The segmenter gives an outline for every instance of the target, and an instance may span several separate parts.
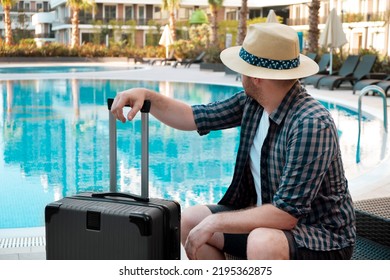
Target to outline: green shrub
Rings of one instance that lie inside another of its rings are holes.
[[[216,46],[213,46],[206,49],[206,54],[204,60],[205,62],[212,63],[222,63],[221,58],[220,60],[220,55],[221,49]]]
[[[175,41],[173,45],[174,49],[174,54],[175,58],[179,59],[194,58],[200,53],[201,49],[200,47],[195,45],[191,40],[177,40],[179,41]]]

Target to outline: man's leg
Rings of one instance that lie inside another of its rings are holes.
[[[290,255],[289,243],[285,233],[281,230],[266,228],[257,228],[250,233],[248,237],[247,252],[247,256],[249,260],[258,260],[262,259],[275,260],[288,260]]]
[[[181,241],[184,247],[189,232],[205,218],[212,214],[212,213],[208,207],[203,205],[197,205],[184,210],[181,217]],[[204,245],[200,248],[197,255],[199,259],[225,259],[225,255],[222,251],[224,244],[224,238],[222,233],[215,233],[209,241]]]

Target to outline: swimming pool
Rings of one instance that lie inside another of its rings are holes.
[[[0,183],[0,228],[36,227],[44,225],[43,209],[47,203],[82,191],[109,191],[108,143],[108,113],[105,102],[108,97],[114,97],[117,92],[132,87],[147,87],[190,103],[206,103],[226,97],[241,89],[237,87],[187,83],[157,82],[146,82],[103,80],[52,79],[54,80],[0,81],[0,107],[2,111],[0,117],[0,172],[2,179]],[[171,129],[150,116],[150,196],[178,200],[183,208],[198,203],[216,203],[225,191],[231,180],[238,143],[239,128],[209,133],[208,137],[199,137],[196,132],[184,132]],[[373,133],[380,131],[381,121],[367,118],[364,123],[360,146],[361,163],[356,164],[357,126],[356,113],[333,103],[323,103],[331,111],[338,127],[344,162],[348,178],[353,178],[379,162],[383,156],[377,148],[381,143],[381,137],[372,138]],[[140,193],[140,120],[138,117],[134,122],[118,123],[118,190],[127,192]]]
[[[0,67],[0,74],[28,74],[49,73],[69,73],[88,72],[111,71],[129,70],[133,70],[142,68],[143,67],[131,66],[83,66],[74,65],[70,66],[34,66],[30,67],[26,66],[14,67]]]

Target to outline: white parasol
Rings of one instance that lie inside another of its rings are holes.
[[[159,44],[165,46],[166,50],[166,58],[169,58],[169,46],[174,42],[172,37],[170,29],[168,25],[165,25],[162,35],[160,39]]]
[[[332,57],[333,49],[341,47],[348,42],[345,34],[343,30],[342,23],[340,18],[337,14],[336,9],[332,9],[329,15],[324,29],[320,37],[319,42],[322,47],[330,48],[330,67],[329,74],[332,74]]]

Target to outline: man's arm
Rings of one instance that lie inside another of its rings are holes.
[[[297,223],[298,219],[270,204],[266,204],[261,206],[242,210],[225,212],[211,215],[207,217],[195,227],[191,231],[188,236],[185,246],[186,253],[190,259],[196,259],[197,250],[209,240],[215,232],[232,233],[248,233],[257,228],[270,228],[282,230],[290,230],[294,228]]]
[[[128,105],[132,108],[127,115],[127,120],[132,120],[142,107],[145,100],[151,100],[151,108],[150,113],[162,122],[174,128],[182,130],[197,130],[191,106],[182,102],[145,88],[134,88],[129,90],[124,91],[117,94],[111,107],[111,111],[118,120],[125,122],[126,119],[123,113],[123,106]]]

